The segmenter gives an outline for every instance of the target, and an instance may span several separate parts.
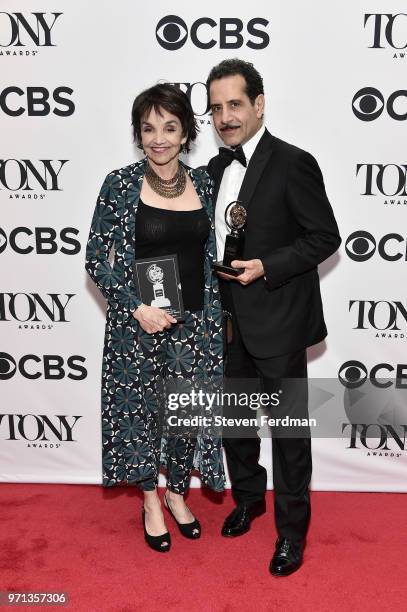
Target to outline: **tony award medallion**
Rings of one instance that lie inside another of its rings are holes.
[[[244,272],[244,268],[235,268],[231,267],[231,261],[242,259],[244,246],[244,230],[247,219],[247,211],[240,201],[235,201],[228,204],[225,211],[225,222],[227,226],[232,232],[226,235],[223,262],[213,262],[213,269],[218,272],[223,272],[230,275],[238,276]]]
[[[147,268],[146,274],[148,279],[153,285],[154,298],[149,305],[161,308],[171,306],[171,303],[169,299],[165,297],[163,279],[164,281],[164,273],[161,267],[154,263]]]

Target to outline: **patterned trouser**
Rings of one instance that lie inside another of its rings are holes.
[[[193,387],[198,389],[200,376],[203,366],[203,348],[202,311],[189,312],[185,311],[185,322],[174,324],[170,329],[150,335],[151,342],[140,344],[142,368],[143,395],[148,398],[148,414],[147,425],[150,449],[155,458],[155,475],[139,482],[139,486],[145,491],[153,491],[158,483],[158,475],[160,464],[167,468],[167,486],[170,490],[183,495],[188,489],[191,471],[193,467],[197,441],[190,431],[188,435],[169,430],[167,424],[169,415],[175,417],[180,413],[168,410],[168,396],[170,391],[187,392]],[[187,408],[183,413],[189,413]]]

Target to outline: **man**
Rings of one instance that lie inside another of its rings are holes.
[[[235,379],[258,375],[265,392],[275,392],[283,380],[307,381],[306,348],[322,340],[327,334],[322,307],[317,266],[338,249],[341,241],[335,219],[325,191],[322,175],[316,160],[308,153],[271,135],[262,123],[265,103],[262,78],[252,64],[238,59],[228,59],[211,69],[207,82],[215,129],[226,146],[208,163],[208,170],[214,180],[215,226],[219,261],[223,259],[225,238],[229,231],[225,222],[225,209],[229,203],[239,200],[246,209],[247,217],[243,258],[232,262],[234,268],[244,268],[244,272],[237,277],[219,273],[223,307],[232,314],[232,339],[228,347],[226,377]],[[279,537],[269,569],[274,576],[287,576],[301,566],[310,513],[309,485],[312,469],[310,436],[298,437],[277,436],[273,435],[273,472],[276,524]],[[222,530],[223,536],[240,536],[250,529],[251,521],[265,511],[266,471],[259,463],[260,442],[257,432],[249,438],[224,437],[224,444],[236,507],[225,520]],[[303,385],[301,394],[286,385],[286,409],[293,402],[297,411],[308,416],[306,391]]]

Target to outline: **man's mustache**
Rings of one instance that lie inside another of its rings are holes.
[[[234,128],[239,128],[240,126],[241,125],[233,124],[228,124],[219,128],[221,132],[227,129]]]

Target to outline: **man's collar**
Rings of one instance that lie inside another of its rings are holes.
[[[242,146],[247,162],[248,163],[254,152],[258,144],[266,129],[264,124],[254,135],[254,136]]]

